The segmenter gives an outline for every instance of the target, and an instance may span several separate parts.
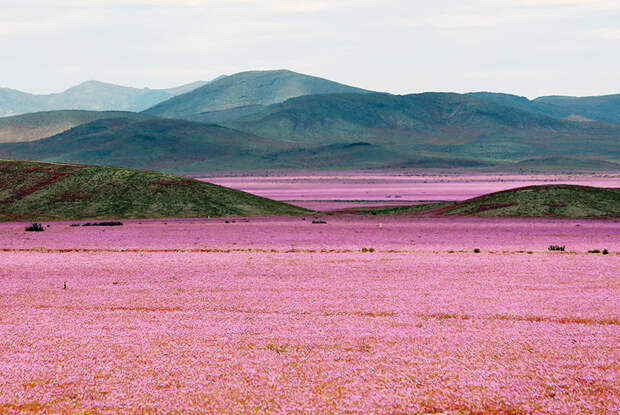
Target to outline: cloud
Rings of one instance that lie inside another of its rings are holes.
[[[464,14],[460,15],[456,14],[448,14],[444,15],[432,16],[425,19],[424,22],[429,25],[441,29],[456,29],[471,28],[488,27],[498,25],[504,20],[502,17],[495,15],[471,14]]]
[[[598,28],[600,29],[596,29],[591,33],[596,37],[606,39],[616,40],[620,40],[620,28]]]

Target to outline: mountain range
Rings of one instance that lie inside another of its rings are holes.
[[[136,88],[117,85],[91,80],[70,88],[60,93],[46,94],[32,94],[6,88],[0,88],[0,116],[9,116],[42,111],[63,110],[84,110],[103,111],[107,110],[139,112],[177,95],[186,93],[209,83],[208,81],[198,81],[176,87],[165,89]],[[223,75],[215,79],[222,79]]]
[[[494,102],[503,105],[554,117],[578,121],[594,121],[611,122],[616,123],[620,122],[620,94],[615,94],[599,96],[580,97],[564,96],[545,96],[530,100],[524,97],[508,94],[485,92],[477,92],[469,94],[478,98]]]
[[[616,122],[620,108],[619,95],[583,98],[565,97],[543,97],[532,100],[514,95],[483,92],[466,94],[446,93],[428,93],[401,95],[374,92],[287,70],[244,72],[218,79],[158,103],[139,114],[134,112],[53,111],[0,119],[0,141],[14,141],[0,144],[0,157],[136,167],[181,173],[197,173],[216,170],[246,170],[271,168],[488,167],[529,169],[552,168],[620,169],[620,122]]]

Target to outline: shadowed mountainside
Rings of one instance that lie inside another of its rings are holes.
[[[285,139],[304,145],[326,145],[337,143],[367,142],[415,159],[444,158],[474,160],[486,163],[516,162],[527,159],[549,157],[576,157],[615,161],[620,159],[620,125],[600,123],[581,123],[562,120],[497,104],[466,95],[447,93],[426,93],[400,96],[376,93],[361,94],[339,94],[303,96],[270,106],[267,110],[224,124],[263,137]]]
[[[216,116],[218,120],[231,120],[238,113],[246,114],[250,111],[260,111],[264,106],[284,101],[290,98],[304,95],[340,93],[360,93],[368,91],[312,76],[297,73],[287,70],[272,70],[270,71],[251,71],[238,73],[213,82],[202,87],[170,99],[144,111],[148,114],[169,118],[192,119],[200,121],[207,121],[215,119],[204,113],[241,108],[234,111],[232,115],[220,113]]]
[[[50,111],[33,113],[8,117],[0,118],[0,142],[14,142],[31,141],[52,136],[80,125],[101,119],[118,118],[125,118],[135,120],[145,120],[153,118],[147,115],[132,112],[114,111],[96,111],[74,110],[59,110],[57,111]]]
[[[231,169],[245,169],[261,165],[261,158],[268,153],[280,150],[289,149],[290,145],[283,141],[265,139],[218,125],[197,123],[179,120],[157,119],[137,122],[133,120],[120,118],[99,120],[79,126],[52,137],[30,142],[0,144],[0,157],[5,158],[120,166],[165,171],[181,171],[186,172]]]
[[[200,181],[161,173],[121,168],[0,160],[0,221],[24,221],[102,219],[182,217],[277,215],[296,215],[309,212],[304,209],[239,191]]]

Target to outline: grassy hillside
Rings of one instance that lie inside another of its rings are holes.
[[[186,119],[200,113],[223,110],[229,110],[234,108],[261,105],[268,105],[284,101],[292,97],[314,94],[349,93],[367,92],[367,91],[320,78],[301,74],[286,70],[274,70],[272,71],[248,71],[229,76],[213,82],[195,90],[170,99],[148,109],[145,113],[162,117]]]
[[[613,189],[561,184],[553,185],[540,185],[506,190],[485,195],[458,202],[443,202],[405,206],[367,208],[353,208],[343,209],[340,213],[347,213],[381,215],[435,216],[449,216],[453,215],[466,216],[495,217],[537,217],[560,218],[620,218],[620,189]]]
[[[456,215],[498,217],[553,217],[576,218],[620,218],[620,189],[611,189],[572,185],[560,185],[543,185],[512,189],[481,196],[441,208],[433,213],[444,215]]]
[[[488,163],[507,163],[540,157],[571,157],[577,155],[584,158],[598,158],[611,161],[620,161],[620,125],[597,123],[583,123],[566,121],[505,106],[466,95],[445,93],[414,94],[402,96],[373,93],[363,94],[341,94],[302,96],[271,106],[266,110],[226,124],[231,127],[265,137],[291,140],[303,145],[323,145],[364,141],[416,159],[425,158],[437,159],[456,158]]]
[[[231,189],[191,179],[153,172],[119,168],[18,161],[0,161],[0,221],[33,221],[56,220],[143,218],[178,217],[285,215],[294,215],[308,212],[303,209]]]
[[[129,112],[115,111],[96,111],[74,110],[59,110],[33,113],[15,116],[0,118],[0,142],[14,142],[31,141],[52,136],[80,125],[101,119],[116,118],[125,118],[135,120],[142,120],[151,119],[152,117],[142,114]]]
[[[112,110],[117,111],[141,111],[176,95],[188,92],[197,87],[202,86],[209,82],[202,81],[167,89],[133,88],[95,81],[87,81],[59,93],[37,95],[9,89],[0,89],[0,117],[44,111],[49,111],[71,109],[102,111]]]

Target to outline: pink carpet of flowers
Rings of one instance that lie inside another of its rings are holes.
[[[54,222],[41,233],[23,232],[24,224],[0,224],[0,413],[159,413],[430,414],[618,414],[620,402],[620,222],[582,220],[342,217],[324,216],[325,224],[311,224],[313,217],[126,221],[123,227],[69,227],[70,223]],[[566,245],[566,252],[547,252],[549,244]],[[589,254],[587,249],[609,249],[609,255]]]

